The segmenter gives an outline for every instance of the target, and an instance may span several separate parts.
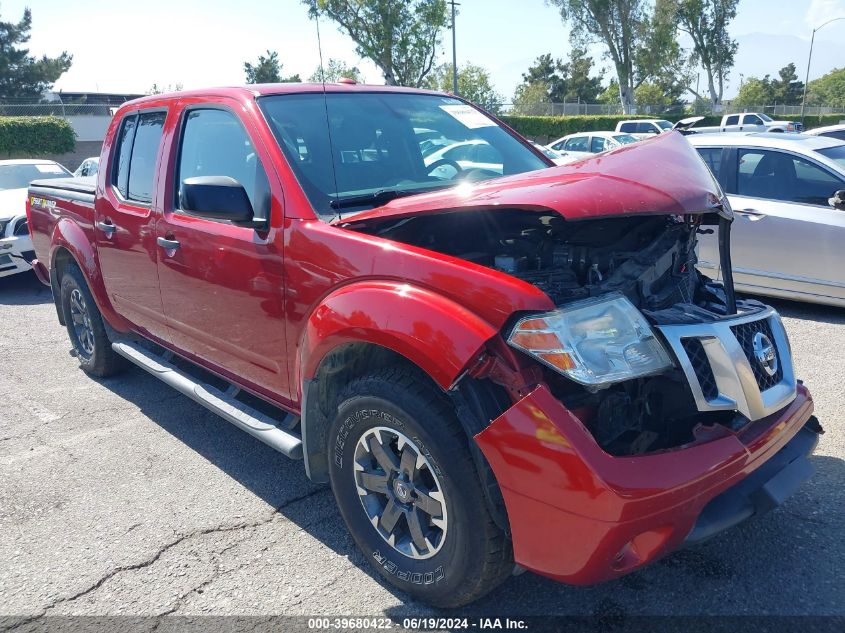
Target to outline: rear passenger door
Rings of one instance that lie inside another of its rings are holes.
[[[218,373],[234,378],[268,397],[286,400],[290,397],[283,312],[284,280],[283,276],[282,197],[271,161],[247,119],[239,115],[244,109],[237,103],[222,99],[213,103],[188,103],[181,113],[168,168],[168,188],[162,218],[156,228],[156,234],[162,241],[159,251],[159,274],[162,299],[174,345]],[[270,226],[257,228],[196,216],[182,209],[182,184],[185,179],[198,176],[226,176],[236,180],[245,188],[256,216],[270,218]]]
[[[127,114],[119,121],[109,165],[104,166],[103,191],[96,199],[94,232],[100,268],[109,298],[116,311],[144,333],[166,340],[167,333],[159,290],[157,264],[155,195],[156,167],[158,163],[163,129],[167,111],[159,109],[151,111],[136,111]]]
[[[845,298],[845,268],[842,256],[842,245],[845,241],[845,212],[832,208],[827,201],[836,190],[845,188],[845,180],[809,159],[786,151],[757,148],[737,148],[735,163],[735,178],[728,181],[728,195],[736,216],[732,229],[732,258],[735,280],[744,286],[768,289],[786,294],[801,293],[810,298],[814,296]]]

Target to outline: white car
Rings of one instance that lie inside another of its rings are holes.
[[[806,132],[806,134],[833,138],[840,140],[845,141],[845,123],[840,123],[840,124],[816,128]]]
[[[845,306],[845,177],[845,142],[829,137],[776,133],[748,134],[725,133],[687,136],[687,140],[695,147],[727,194],[734,216],[731,231],[731,255],[735,286],[738,290],[756,294]],[[720,276],[717,236],[717,232],[699,236],[699,270],[716,279]]]
[[[571,134],[558,139],[547,145],[549,149],[559,152],[564,158],[566,162],[571,162],[592,156],[597,153],[610,150],[640,140],[629,134],[611,132],[594,131]]]
[[[97,174],[99,166],[99,157],[89,157],[82,162],[73,174],[74,177],[92,177]]]
[[[559,152],[532,141],[532,145],[545,156],[557,165],[562,165],[572,161],[571,160]]]
[[[72,174],[62,166],[52,161],[42,160],[1,160],[0,165],[0,278],[32,269],[29,263],[34,257],[34,253],[27,222],[26,207],[27,188],[32,180],[70,177]]]

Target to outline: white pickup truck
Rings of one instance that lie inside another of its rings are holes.
[[[690,132],[697,133],[732,132],[803,132],[803,126],[800,122],[781,120],[776,121],[763,113],[737,113],[724,115],[720,126],[709,126],[691,129]]]

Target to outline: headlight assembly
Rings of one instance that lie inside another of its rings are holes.
[[[524,318],[517,322],[508,338],[510,345],[527,353],[558,372],[581,384],[599,388],[620,381],[663,372],[673,366],[672,360],[643,316],[626,297],[618,293],[610,293],[604,296],[574,303],[554,311]]]

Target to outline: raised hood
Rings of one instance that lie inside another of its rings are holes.
[[[375,218],[400,217],[442,211],[506,208],[552,210],[571,220],[637,214],[682,214],[708,212],[719,208],[722,195],[719,186],[695,150],[679,132],[669,132],[589,158],[569,164],[473,184],[467,183],[445,190],[397,199],[381,207],[348,216],[336,222],[344,224]]]

